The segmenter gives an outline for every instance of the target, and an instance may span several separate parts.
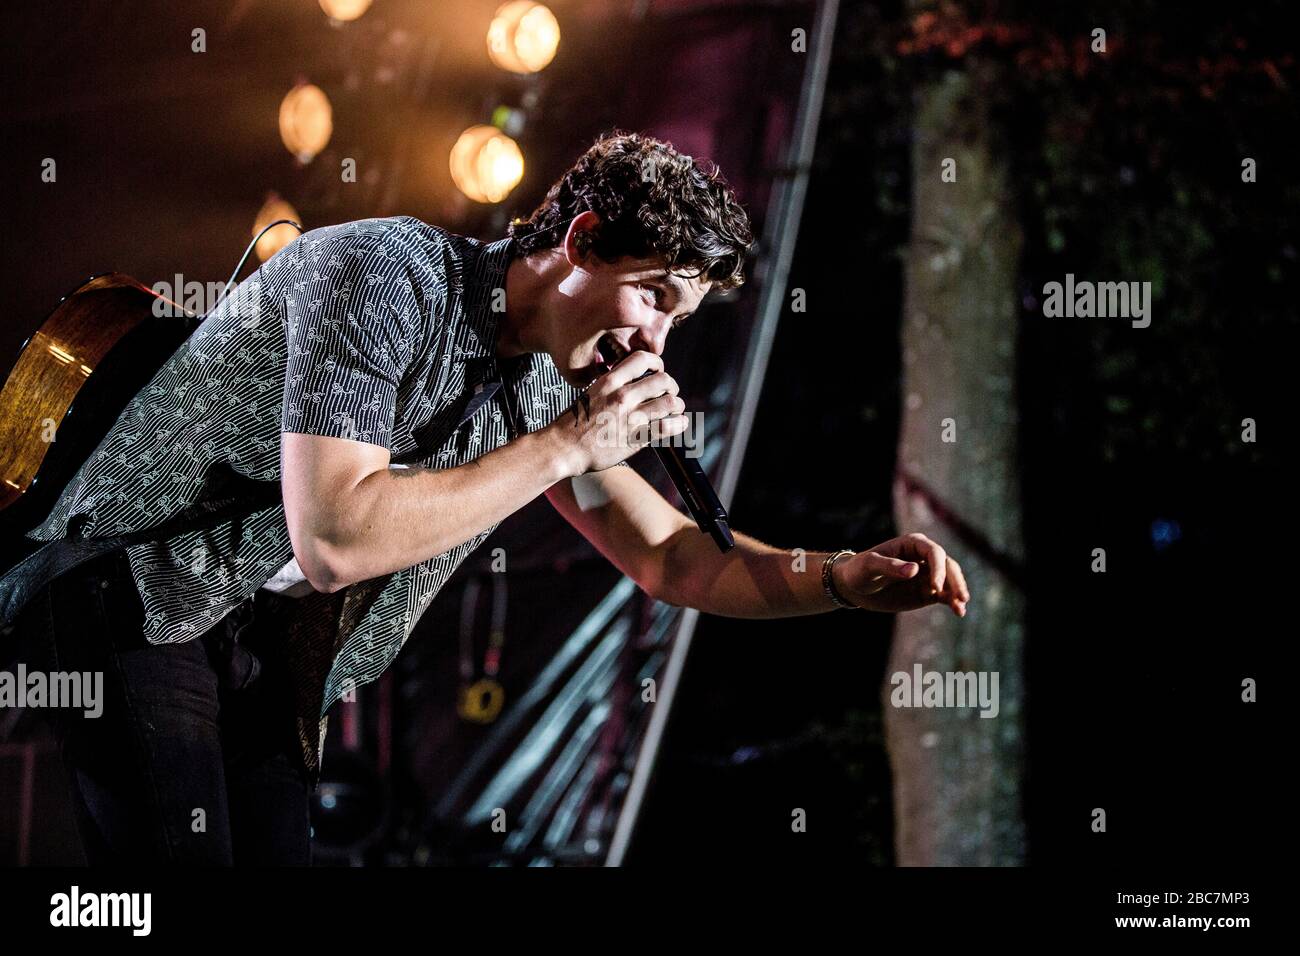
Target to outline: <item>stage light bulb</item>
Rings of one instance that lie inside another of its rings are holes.
[[[326,94],[316,85],[303,83],[296,86],[287,93],[282,102],[279,115],[279,127],[284,146],[304,164],[308,163],[326,147],[332,134],[332,107]]]
[[[279,219],[289,219],[302,224],[302,220],[294,207],[275,193],[270,193],[266,201],[256,216],[251,235],[256,236],[263,228]],[[288,225],[279,225],[269,230],[256,244],[255,251],[261,261],[265,262],[300,235],[297,230]]]
[[[332,19],[338,21],[352,21],[357,19],[368,10],[374,0],[319,0],[320,5],[324,12]]]
[[[527,0],[513,0],[498,8],[489,28],[487,39],[490,58],[497,66],[514,73],[525,74],[538,72],[549,64],[555,56],[560,37],[559,24],[552,12],[543,4]]]
[[[481,125],[469,128],[459,137],[450,154],[450,169],[453,180],[458,189],[469,198],[480,203],[494,203],[502,201],[520,181],[524,172],[524,159],[516,142],[493,126]]]

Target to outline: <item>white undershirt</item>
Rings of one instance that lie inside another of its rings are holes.
[[[291,558],[275,575],[261,586],[267,590],[290,597],[300,597],[316,592],[303,573],[295,556]],[[402,464],[390,464],[388,469],[409,469],[410,465]]]
[[[316,592],[301,570],[295,556],[269,580],[261,586],[267,590],[281,594],[288,597],[301,597]]]

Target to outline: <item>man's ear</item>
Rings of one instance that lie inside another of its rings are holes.
[[[579,214],[572,220],[564,238],[563,247],[567,262],[573,266],[582,265],[592,253],[594,231],[599,225],[601,221],[597,214],[589,210]]]

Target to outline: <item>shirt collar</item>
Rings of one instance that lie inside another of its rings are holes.
[[[504,290],[508,268],[516,253],[516,240],[510,236],[479,246],[475,256],[466,258],[461,274],[453,277],[451,283],[452,293],[462,295],[466,329],[463,336],[459,336],[453,360],[463,363],[473,362],[495,365],[496,345],[503,313],[493,310],[494,301],[497,297],[497,290]]]

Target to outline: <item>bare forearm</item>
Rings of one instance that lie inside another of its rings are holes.
[[[463,465],[446,469],[412,468],[378,470],[357,483],[338,510],[339,518],[328,535],[313,542],[317,568],[324,568],[330,590],[413,566],[459,545],[523,507],[568,473],[566,461],[544,433],[531,433]]]
[[[821,568],[827,552],[801,552],[775,548],[739,532],[734,533],[736,547],[725,554],[719,551],[713,540],[692,525],[677,533],[669,543],[663,599],[675,605],[694,607],[707,613],[737,618],[772,618],[815,614],[836,609],[822,587]]]

